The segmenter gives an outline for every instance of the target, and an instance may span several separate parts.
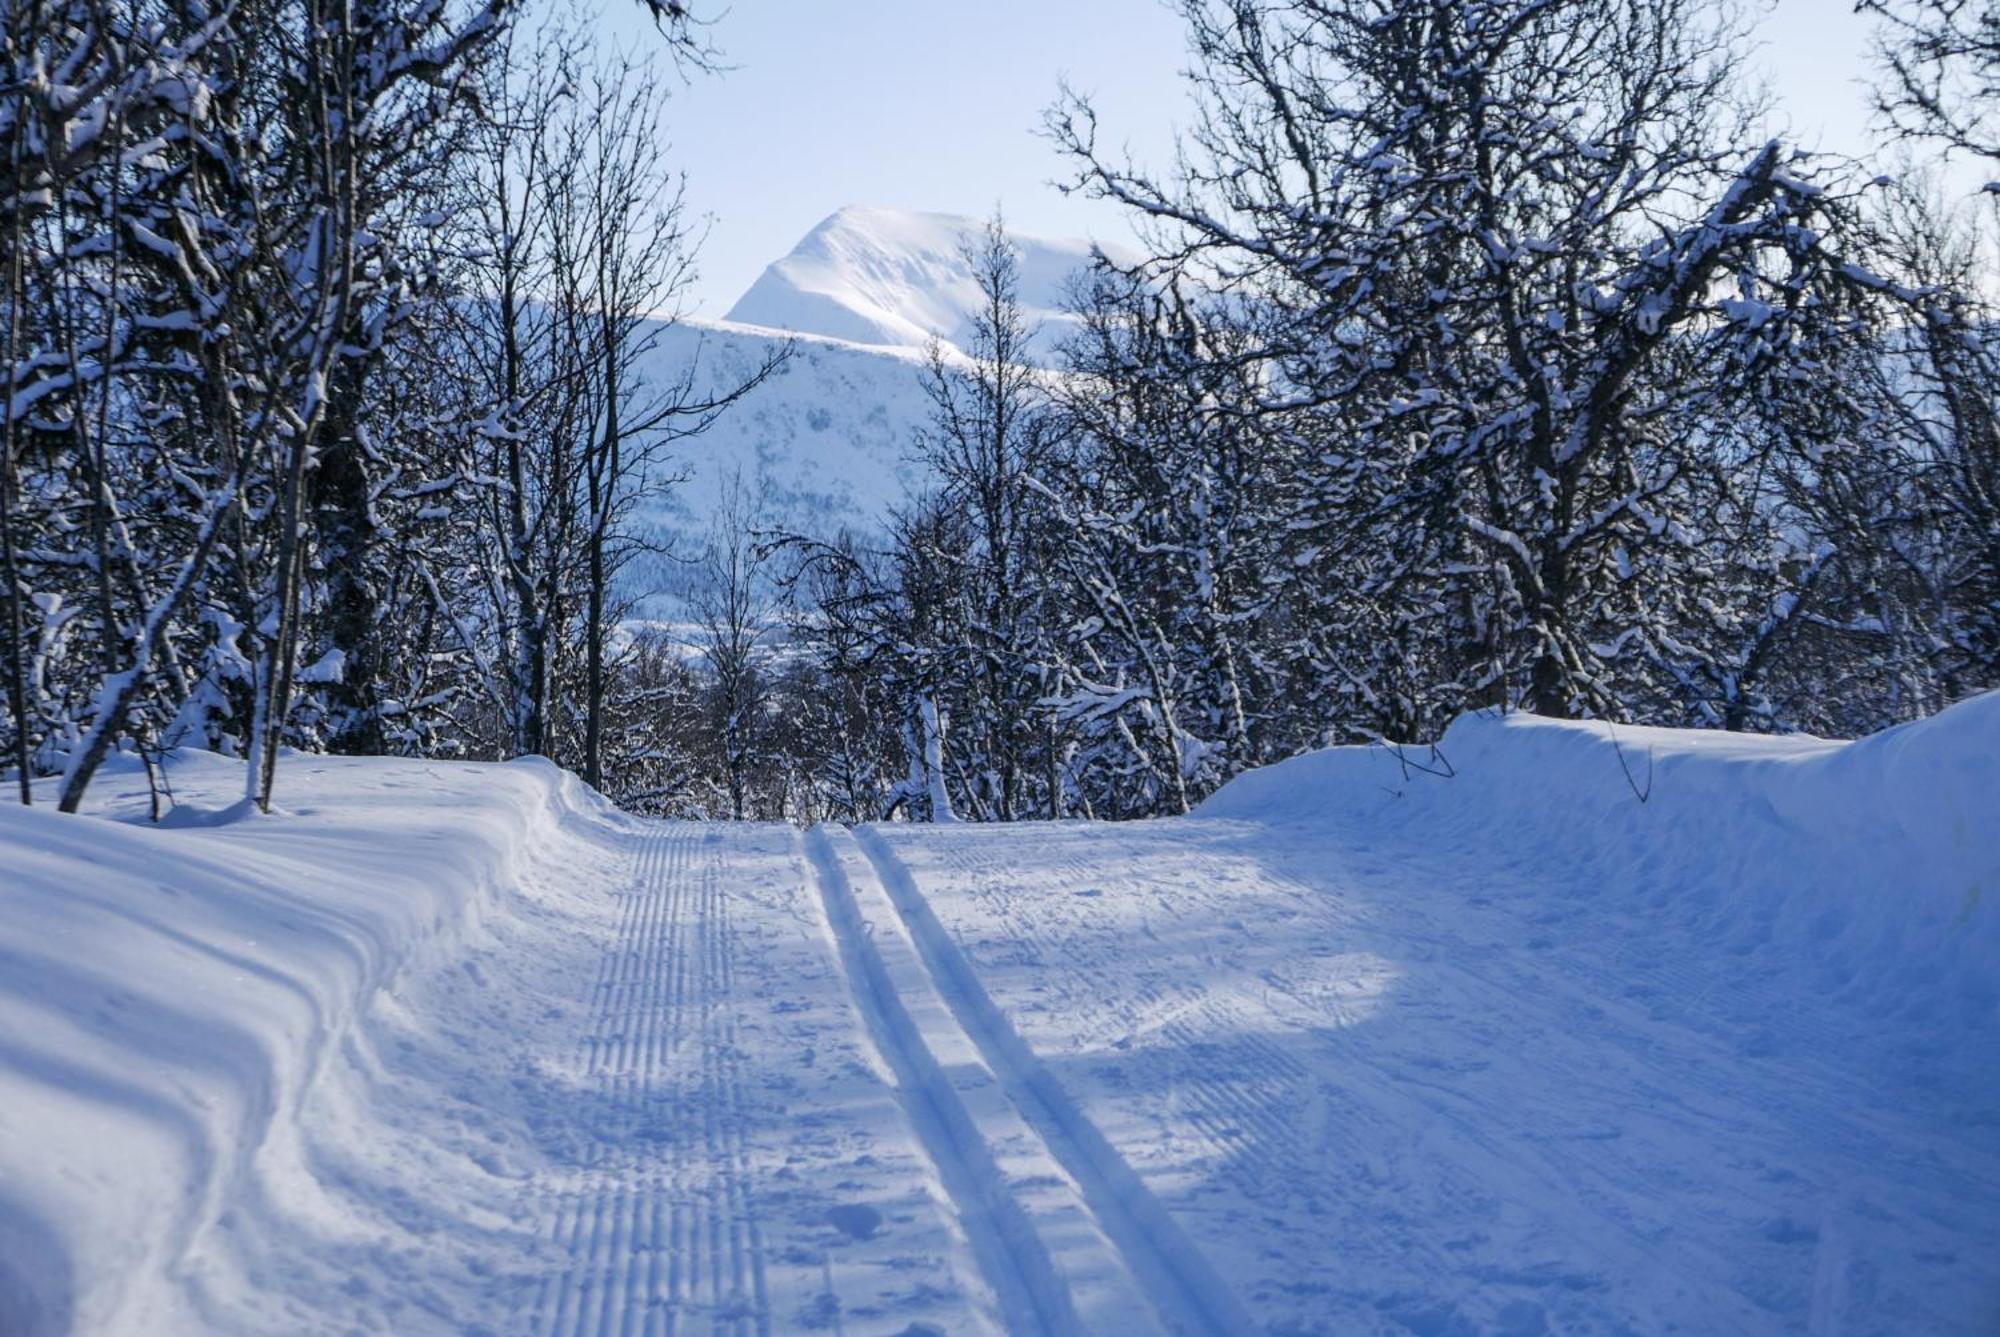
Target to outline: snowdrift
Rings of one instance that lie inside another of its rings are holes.
[[[240,764],[192,753],[172,762],[170,778],[185,802],[162,829],[144,824],[144,778],[131,772],[103,776],[96,815],[76,817],[0,804],[0,1332],[12,1337],[65,1332],[198,1330],[167,1284],[191,1241],[228,1220],[232,1207],[310,1184],[293,1117],[304,1092],[379,994],[406,971],[452,957],[527,857],[552,850],[575,821],[621,822],[573,778],[542,762],[489,766],[291,756],[280,773],[282,813],[260,818],[226,803],[242,788]]]
[[[1491,869],[1533,867],[1537,876],[1585,887],[1607,909],[1673,927],[1747,970],[1808,970],[1829,1002],[1860,1006],[1939,1046],[1994,1033],[2000,1010],[2000,693],[1988,693],[1935,716],[1851,743],[1563,722],[1522,714],[1475,713],[1456,720],[1435,747],[1339,746],[1240,776],[1211,798],[1199,815],[1279,824],[1324,823],[1453,848],[1482,850]]]

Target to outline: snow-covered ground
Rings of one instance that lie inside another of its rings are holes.
[[[1127,825],[825,829],[647,824],[610,811],[552,768],[288,758],[276,817],[241,814],[233,764],[196,755],[176,761],[177,820],[149,830],[137,773],[108,778],[95,817],[0,808],[0,1333],[678,1333],[682,1332],[1993,1333],[2000,1320],[2000,695],[1851,746],[1469,717],[1432,750],[1334,749],[1242,778],[1191,819]]]
[[[1931,721],[1849,746],[1478,718],[1462,721],[1433,753],[1339,748],[1243,778],[1191,821],[1020,832],[979,827],[863,836],[923,908],[912,916],[953,978],[973,980],[990,1003],[1220,1269],[1261,1325],[1280,1332],[2000,1332],[2000,1061],[2000,696]]]
[[[281,780],[286,812],[265,820],[204,811],[241,788],[234,766],[194,756],[173,768],[187,826],[140,827],[144,785],[130,778],[102,821],[7,808],[0,823],[0,1334],[624,1333],[628,1313],[727,1331],[796,1330],[846,1317],[847,1331],[952,1330],[978,1269],[954,1264],[963,1246],[889,1080],[859,1028],[799,833],[780,828],[661,826],[607,812],[554,768],[290,758]]]

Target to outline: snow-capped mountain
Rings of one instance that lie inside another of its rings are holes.
[[[699,394],[720,394],[748,380],[772,354],[788,346],[791,352],[775,374],[732,406],[706,434],[677,444],[674,471],[686,476],[668,499],[669,518],[681,526],[706,526],[725,484],[734,474],[789,522],[824,529],[875,523],[918,482],[919,472],[909,460],[911,441],[926,415],[920,356],[909,350],[864,347],[824,338],[705,320],[685,320],[662,330],[653,355],[662,377],[683,375],[692,362]]]
[[[662,465],[676,480],[638,519],[653,539],[669,542],[682,558],[701,551],[732,480],[739,480],[762,528],[829,538],[844,529],[867,533],[878,530],[893,507],[921,484],[922,470],[912,459],[912,440],[927,416],[920,354],[725,322],[688,319],[660,329],[648,366],[651,380],[674,384],[693,366],[696,396],[718,395],[744,383],[780,348],[792,350],[777,372],[729,409],[705,434],[676,443]],[[621,576],[621,586],[651,616],[674,618],[682,611],[676,594],[695,573],[682,560],[643,558]]]
[[[922,468],[911,459],[911,443],[929,411],[922,384],[922,351],[934,335],[956,345],[965,338],[978,291],[962,248],[979,240],[984,224],[968,217],[847,207],[815,227],[791,254],[768,268],[721,321],[688,319],[663,329],[653,356],[657,382],[674,383],[694,364],[699,392],[716,393],[744,381],[774,349],[790,343],[794,351],[779,372],[729,411],[706,435],[681,443],[669,465],[682,478],[648,519],[684,549],[698,546],[733,475],[764,502],[763,525],[828,536],[842,528],[870,531],[922,481]],[[1031,323],[1041,325],[1045,347],[1065,321],[1058,308],[1067,282],[1090,258],[1090,243],[1015,237],[1022,256],[1022,302]],[[644,597],[675,585],[674,566],[643,564],[628,577],[629,592]]]
[[[863,345],[922,349],[933,336],[962,347],[970,335],[971,314],[979,304],[978,284],[965,252],[982,244],[986,223],[962,216],[849,206],[823,221],[787,256],[770,266],[728,313],[728,321],[821,335]],[[1044,348],[1070,323],[1062,308],[1070,279],[1092,259],[1091,242],[1014,236],[1020,259],[1020,299],[1030,327],[1039,327]]]

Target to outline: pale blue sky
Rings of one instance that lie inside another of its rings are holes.
[[[738,0],[713,30],[733,69],[719,76],[695,76],[669,113],[676,159],[688,174],[690,203],[714,219],[695,294],[699,315],[720,316],[768,263],[786,253],[818,220],[849,202],[982,215],[1000,202],[1014,227],[1029,233],[1117,238],[1126,235],[1124,221],[1106,206],[1063,197],[1048,184],[1064,167],[1035,130],[1062,77],[1095,96],[1108,132],[1128,141],[1142,160],[1164,161],[1173,122],[1182,116],[1184,49],[1180,26],[1159,0],[1155,0],[881,0]],[[1752,0],[1769,8],[1758,57],[1798,138],[1838,151],[1865,152],[1870,140],[1863,78],[1869,27],[1844,0]],[[636,0],[601,0],[607,32],[626,39],[647,34]]]

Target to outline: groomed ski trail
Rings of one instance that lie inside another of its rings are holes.
[[[963,1064],[956,1067],[957,1082],[928,1042],[906,999],[917,982],[907,963],[891,963],[878,936],[878,923],[865,918],[845,854],[855,846],[846,830],[815,827],[803,837],[857,1013],[880,1060],[894,1078],[907,1117],[959,1222],[1005,1330],[1011,1333],[1083,1333],[1070,1289],[1010,1185],[959,1086],[969,1077]],[[971,1073],[970,1086],[989,1081],[983,1073]]]
[[[692,828],[668,829],[638,844],[632,886],[624,895],[618,936],[597,980],[584,1066],[609,1108],[590,1156],[592,1188],[570,1196],[558,1212],[553,1235],[569,1252],[569,1267],[547,1281],[538,1297],[530,1328],[549,1337],[607,1337],[635,1332],[676,1332],[687,1319],[707,1317],[713,1332],[764,1337],[772,1331],[762,1235],[752,1202],[744,1137],[745,1101],[733,995],[735,936],[714,847],[699,849]],[[675,1062],[689,1045],[699,1050],[696,1063]]]
[[[633,823],[625,839],[625,881],[602,891],[613,903],[573,1060],[544,1073],[537,1120],[544,1164],[526,1188],[523,1212],[543,1222],[542,1270],[510,1328],[540,1337],[753,1337],[818,1330],[869,1337],[964,1330],[981,1322],[976,1279],[970,1287],[950,1211],[937,1200],[930,1163],[907,1129],[900,1100],[875,1071],[853,1018],[846,982],[810,871],[789,828]]]
[[[1239,1332],[1253,1326],[1099,1136],[968,1001],[965,980],[939,965],[912,887],[886,890],[881,868],[847,830],[634,824],[627,883],[610,890],[616,917],[594,980],[574,1071],[583,1089],[555,1127],[574,1168],[537,1186],[552,1260],[527,1307],[525,1330],[543,1337],[620,1337],[697,1332],[742,1337],[820,1328],[845,1332],[993,1331],[1042,1335]],[[785,1087],[783,1050],[756,1043],[757,1017],[797,1015],[814,1011],[801,1036],[844,1045],[873,1068],[877,1101],[836,1139],[844,1153],[866,1139],[863,1153],[840,1165],[794,1135],[820,1121],[810,1096],[775,1104],[768,1093]],[[928,1201],[894,1210],[893,1193],[838,1198],[898,1148],[898,1187],[921,1183]],[[939,1317],[893,1327],[900,1301],[883,1283],[920,1264],[933,1276],[909,1289]],[[877,1298],[850,1296],[858,1264],[840,1258],[915,1229],[920,1257],[893,1252],[858,1265]],[[782,843],[795,877],[785,897],[757,878]],[[815,1278],[797,1264],[823,1246],[827,1220],[856,1237],[828,1250]],[[817,979],[806,969],[808,952],[828,967]],[[939,1287],[937,1268],[948,1266],[957,1286]]]
[[[853,835],[921,959],[928,978],[1013,1103],[1080,1190],[1097,1221],[1165,1323],[1173,1331],[1189,1334],[1250,1332],[1256,1327],[1226,1283],[1096,1126],[1081,1111],[986,994],[971,965],[937,919],[908,871],[870,827],[862,826]]]

